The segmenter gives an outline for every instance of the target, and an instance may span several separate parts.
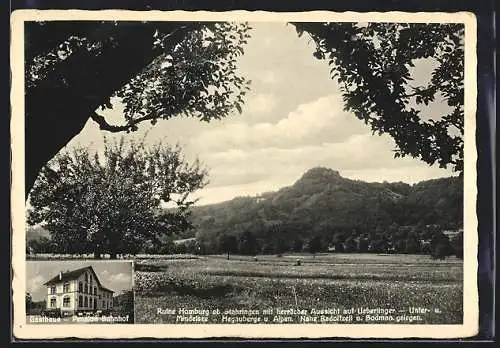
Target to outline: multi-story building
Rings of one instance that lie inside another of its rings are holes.
[[[72,271],[61,272],[56,276],[45,283],[47,287],[47,310],[60,310],[62,315],[72,315],[79,312],[85,312],[108,311],[113,308],[113,291],[104,287],[98,278],[92,267],[89,266]]]

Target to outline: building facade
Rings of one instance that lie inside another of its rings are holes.
[[[46,302],[47,310],[60,310],[63,315],[72,315],[79,312],[87,312],[108,311],[113,308],[113,291],[104,287],[98,278],[92,267],[90,266],[83,268],[72,271],[61,272],[44,284],[47,288],[47,293]]]

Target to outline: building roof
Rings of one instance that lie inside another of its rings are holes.
[[[101,283],[95,272],[92,267],[93,266],[88,266],[82,268],[71,271],[65,272],[63,272],[54,277],[45,283],[43,284],[46,285],[51,285],[56,284],[62,282],[78,279],[83,273],[89,270],[93,273],[95,278],[96,278],[98,284],[101,289],[111,292],[115,292],[114,291],[104,287]],[[60,277],[61,274],[61,279]]]

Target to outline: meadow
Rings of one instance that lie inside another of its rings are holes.
[[[136,259],[135,268],[135,323],[178,323],[179,309],[195,311],[186,313],[194,314],[209,310],[208,323],[221,323],[221,315],[210,312],[217,309],[222,313],[228,310],[251,310],[258,311],[271,310],[270,323],[274,323],[280,309],[298,311],[307,310],[309,316],[312,310],[336,309],[341,314],[366,309],[376,309],[392,311],[393,319],[383,315],[369,318],[362,315],[355,323],[366,323],[373,319],[378,323],[393,323],[396,316],[410,320],[402,323],[425,324],[462,324],[463,302],[463,261],[450,257],[443,261],[432,260],[428,255],[414,255],[340,254],[330,253],[313,256],[308,254],[295,254],[279,257],[272,255],[261,255],[256,258],[232,255],[228,261],[224,255],[202,256],[182,255]],[[301,315],[282,316],[286,323],[301,323]],[[419,307],[430,309],[426,314],[413,315],[408,307]],[[345,320],[339,317],[330,316],[332,323]]]

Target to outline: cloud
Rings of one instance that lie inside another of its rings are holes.
[[[257,114],[258,116],[265,115],[273,111],[277,105],[277,98],[273,94],[267,93],[259,93],[254,96],[247,101],[246,101],[245,105],[243,109],[245,114],[249,113],[253,114]]]
[[[109,277],[109,281],[115,283],[130,283],[131,279],[131,278],[130,274],[120,273],[116,273],[118,274],[114,274]]]
[[[43,287],[43,283],[47,280],[41,275],[37,275],[33,277],[28,277],[27,282],[27,291],[31,293],[34,293],[39,291]]]
[[[256,75],[257,80],[265,84],[273,85],[278,83],[280,80],[277,75],[276,71],[268,69],[263,71],[260,74]]]
[[[248,150],[241,150],[235,149],[207,154],[204,159],[215,169],[210,172],[211,184],[206,188],[197,192],[196,196],[201,197],[200,204],[204,204],[229,199],[237,195],[252,195],[268,191],[273,191],[285,186],[291,185],[307,170],[316,166],[325,166],[339,171],[342,176],[353,179],[358,179],[366,181],[402,181],[413,183],[435,177],[444,177],[452,174],[449,170],[442,169],[436,166],[432,167],[418,160],[410,158],[393,158],[394,141],[388,135],[378,136],[372,135],[368,130],[362,134],[353,135],[341,142],[327,143],[290,148],[282,148],[272,147]]]
[[[132,285],[132,279],[131,274],[125,273],[116,273],[103,279],[104,284],[106,284],[105,286],[113,290],[117,293],[119,293],[123,291],[124,290],[130,289]]]
[[[296,109],[275,123],[263,122],[251,125],[243,122],[229,123],[223,126],[203,132],[192,141],[193,145],[202,151],[221,151],[229,149],[240,149],[249,150],[268,147],[289,148],[314,144],[321,144],[325,142],[337,142],[342,141],[354,134],[359,134],[366,131],[366,127],[361,122],[342,110],[343,105],[339,94],[319,98],[309,103],[299,105]]]
[[[153,127],[148,122],[141,125],[138,132],[127,134],[102,133],[93,121],[89,121],[82,133],[70,142],[102,149],[102,136],[115,137],[125,135],[126,139],[138,139],[148,131],[147,143],[162,140],[169,143],[180,142],[188,159],[198,157],[208,167],[210,183],[206,188],[197,192],[196,196],[202,196],[200,203],[215,202],[232,198],[238,195],[251,195],[293,184],[304,172],[312,167],[320,165],[338,170],[345,177],[370,181],[400,181],[413,182],[440,176],[448,176],[452,172],[435,167],[430,167],[418,159],[393,159],[394,141],[388,136],[372,136],[368,127],[353,115],[343,111],[344,106],[337,83],[330,78],[330,68],[327,62],[313,58],[314,45],[307,36],[298,37],[294,27],[283,23],[250,23],[253,28],[245,53],[238,61],[238,69],[241,74],[252,81],[241,115],[235,112],[226,118],[205,123],[191,118],[174,118],[167,121],[161,121]],[[416,84],[425,84],[429,80],[433,65],[432,60],[419,60],[411,72]],[[440,99],[421,110],[421,116],[426,119],[447,113],[449,108]],[[114,100],[115,108],[100,112],[112,123],[123,123],[123,105]]]

